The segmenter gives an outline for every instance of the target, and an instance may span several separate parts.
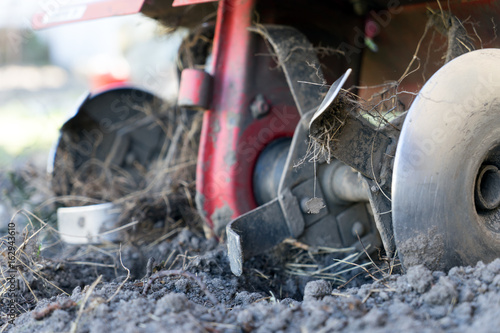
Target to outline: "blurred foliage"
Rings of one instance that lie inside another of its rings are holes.
[[[49,46],[37,36],[32,30],[26,29],[21,29],[5,28],[0,30],[0,65],[15,64],[45,65],[50,63],[49,52]]]
[[[56,213],[57,207],[52,204],[44,204],[50,195],[43,195],[48,192],[48,183],[45,176],[40,174],[35,168],[28,167],[17,170],[10,170],[4,173],[5,177],[0,179],[1,197],[2,202],[7,203],[14,212],[23,209],[32,213],[45,222],[56,225]],[[35,219],[32,220],[35,226],[40,227],[40,223]]]

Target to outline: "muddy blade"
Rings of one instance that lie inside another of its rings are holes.
[[[235,275],[240,276],[243,270],[243,260],[255,255],[263,253],[280,243],[285,239],[292,236],[284,216],[282,210],[279,200],[276,198],[268,203],[241,216],[231,222],[226,228],[228,248],[228,253],[231,270]]]
[[[343,75],[332,84],[327,93],[321,104],[316,111],[313,116],[309,124],[310,130],[317,126],[317,121],[328,108],[334,101],[337,97],[339,93],[352,71],[352,69],[348,69]]]

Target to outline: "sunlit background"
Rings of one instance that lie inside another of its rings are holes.
[[[169,34],[153,20],[139,14],[68,24],[34,32],[30,23],[33,14],[40,11],[44,2],[57,0],[0,0],[0,228],[5,227],[15,211],[21,207],[27,208],[25,202],[35,201],[31,194],[25,194],[25,185],[17,183],[18,178],[12,178],[22,170],[34,170],[43,178],[49,157],[49,151],[58,139],[59,129],[76,109],[80,100],[90,91],[112,82],[128,82],[154,93],[166,99],[174,99],[177,89],[176,54],[185,31],[180,30],[173,34]]]
[[[34,32],[30,23],[32,15],[39,10],[43,0],[1,0],[0,5],[0,170],[29,162],[41,165],[45,164],[49,149],[58,137],[58,129],[74,110],[80,97],[88,91],[111,82],[122,81],[130,82],[166,98],[174,98],[177,89],[176,82],[175,57],[183,34],[182,30],[170,36],[153,20],[138,14],[69,24]]]

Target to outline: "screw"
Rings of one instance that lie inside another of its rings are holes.
[[[267,102],[262,94],[257,94],[255,98],[251,104],[250,109],[252,115],[256,120],[265,116],[269,113],[271,108]]]
[[[134,165],[132,164],[136,161],[136,157],[134,153],[132,152],[130,152],[126,155],[125,160],[126,165]]]
[[[351,232],[354,238],[355,237],[360,236],[360,237],[364,235],[365,230],[364,225],[360,222],[358,221],[353,224]]]
[[[307,197],[303,198],[302,198],[300,202],[300,208],[302,212],[307,214],[309,210],[307,203],[311,198]]]

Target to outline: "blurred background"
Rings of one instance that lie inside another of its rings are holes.
[[[170,34],[155,21],[139,14],[68,24],[35,32],[31,27],[31,16],[40,9],[43,0],[0,0],[0,188],[2,192],[0,208],[0,226],[8,222],[14,208],[19,208],[15,201],[22,202],[24,193],[19,194],[15,183],[20,180],[16,178],[17,170],[29,170],[43,175],[51,146],[56,142],[60,127],[76,109],[81,98],[89,91],[114,82],[129,82],[152,92],[167,99],[175,98],[177,91],[177,80],[176,57],[178,48],[185,33],[182,29]]]

